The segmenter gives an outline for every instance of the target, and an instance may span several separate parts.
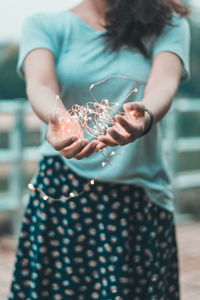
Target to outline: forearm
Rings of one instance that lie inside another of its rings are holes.
[[[147,88],[144,93],[144,96],[142,100],[145,106],[151,110],[154,116],[154,123],[155,123],[161,120],[168,111],[169,110],[177,90],[178,84],[179,83],[173,83],[169,81],[169,83],[160,84],[159,86],[153,87],[151,89],[147,87]]]
[[[177,91],[181,76],[182,69],[182,65],[181,60],[176,56],[178,55],[168,52],[164,52],[155,56],[153,62],[151,72],[147,84],[145,88],[144,95],[142,102],[143,102],[145,106],[151,110],[154,116],[154,123],[160,121],[168,111],[172,103],[174,97]]]
[[[38,83],[32,83],[27,86],[26,91],[28,99],[31,105],[33,110],[40,119],[44,122],[48,124],[49,120],[49,116],[51,112],[52,113],[55,108],[56,101],[56,97],[59,93],[60,92],[50,87],[49,86]]]

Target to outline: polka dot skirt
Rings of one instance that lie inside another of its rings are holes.
[[[131,185],[96,182],[91,188],[79,197],[65,201],[49,199],[45,201],[37,190],[31,193],[23,218],[18,244],[12,282],[10,288],[9,300],[13,299],[38,300],[46,299],[51,300],[90,300],[95,299],[104,300],[172,300],[179,299],[179,283],[177,250],[174,219],[173,214],[150,201],[142,188]],[[39,170],[34,184],[40,187],[50,197],[60,199],[71,192],[80,193],[83,185],[89,181],[70,171],[60,157],[55,157],[44,157],[40,162]]]

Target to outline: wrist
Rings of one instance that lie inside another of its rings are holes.
[[[148,129],[150,125],[151,120],[150,117],[149,113],[146,111],[145,110],[144,121],[144,131],[145,133]]]
[[[151,129],[154,123],[154,118],[153,114],[150,109],[149,110],[146,106],[145,108],[145,122],[144,131],[142,135],[140,136],[143,136],[147,134]]]

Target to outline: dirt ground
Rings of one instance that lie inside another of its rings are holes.
[[[200,300],[200,222],[189,221],[185,222],[177,222],[177,237],[179,254],[180,272],[181,294],[181,300]],[[17,240],[11,236],[1,236],[0,241],[0,300],[7,300],[8,292],[12,276],[12,272],[15,258],[15,253],[17,242]]]

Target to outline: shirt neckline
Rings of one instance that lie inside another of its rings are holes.
[[[67,10],[68,13],[82,24],[90,30],[97,33],[101,34],[105,34],[106,32],[106,30],[103,31],[101,30],[96,29],[91,26],[78,16],[74,13],[69,10]]]

